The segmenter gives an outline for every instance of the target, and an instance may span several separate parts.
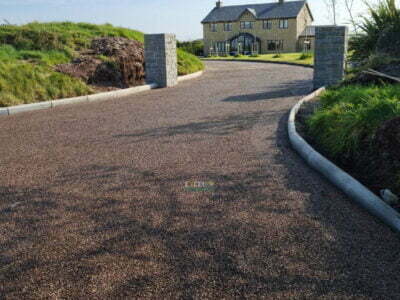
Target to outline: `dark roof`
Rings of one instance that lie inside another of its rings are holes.
[[[254,12],[257,19],[289,18],[297,17],[303,7],[307,2],[305,1],[286,1],[282,4],[277,2],[261,4],[238,5],[232,6],[223,6],[220,8],[215,7],[207,16],[201,23],[218,22],[225,22],[234,21],[238,20],[243,13],[247,10]]]

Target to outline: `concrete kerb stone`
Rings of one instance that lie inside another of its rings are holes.
[[[16,106],[8,107],[8,111],[9,115],[25,112],[30,111],[38,110],[47,109],[52,107],[52,101],[45,101],[47,102],[42,102],[29,104],[21,105]]]
[[[9,115],[9,113],[8,108],[0,108],[0,116],[3,115]]]
[[[79,103],[88,102],[88,96],[79,96],[81,97],[65,98],[67,99],[54,100],[50,101],[52,102],[52,106],[53,108],[55,107],[62,106],[66,105]]]
[[[4,116],[14,114],[31,111],[37,110],[41,110],[51,108],[55,108],[61,106],[73,104],[110,100],[115,98],[127,96],[154,89],[159,88],[157,84],[153,83],[149,83],[149,84],[120,90],[96,94],[62,99],[36,103],[26,104],[4,108],[0,108],[0,116]],[[184,76],[179,76],[179,81],[182,81],[196,78],[202,75],[203,71],[195,73]]]
[[[299,101],[291,110],[288,122],[288,129],[289,139],[293,147],[303,158],[309,165],[323,175],[352,199],[367,210],[368,212],[377,217],[395,231],[399,233],[400,231],[400,214],[382,200],[363,185],[347,173],[342,170],[311,147],[297,132],[295,123],[296,115],[304,102],[309,101],[324,92],[326,88],[321,88]]]
[[[193,79],[197,78],[201,76],[202,76],[203,72],[204,71],[201,71],[187,75],[181,76],[178,77],[178,82],[180,82]]]
[[[99,101],[103,101],[115,99],[117,96],[117,92],[119,91],[110,91],[112,92],[107,92],[95,94],[89,95],[87,97],[89,102]]]

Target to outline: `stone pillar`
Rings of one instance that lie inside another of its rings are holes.
[[[146,76],[146,83],[155,83],[159,85],[159,87],[171,87],[177,84],[177,53],[176,38],[174,34],[149,34],[145,36],[145,54]]]
[[[345,60],[347,51],[348,39],[348,28],[345,26],[317,26],[315,29],[315,51],[314,74],[314,88],[316,89],[324,86],[328,86],[337,84],[344,78],[345,66]]]

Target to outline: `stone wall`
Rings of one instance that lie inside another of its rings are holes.
[[[150,34],[145,36],[145,53],[146,75],[146,81],[149,83],[157,83],[161,87],[170,87],[176,85],[178,76],[177,65],[177,59],[176,38],[174,34]]]
[[[347,51],[348,39],[348,28],[344,26],[317,26],[315,34],[315,52],[314,75],[314,88],[316,89],[325,86],[329,86],[337,84],[344,78],[345,66],[345,60]]]

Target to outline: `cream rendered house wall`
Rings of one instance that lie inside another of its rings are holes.
[[[267,29],[263,29],[263,20],[257,20],[254,15],[247,11],[240,17],[239,21],[231,22],[233,27],[231,32],[224,32],[224,22],[217,23],[217,32],[212,32],[210,23],[203,24],[204,50],[204,54],[207,56],[211,47],[217,42],[224,42],[241,33],[245,33],[247,32],[255,36],[261,40],[261,53],[270,53],[275,51],[268,51],[267,44],[267,40],[283,40],[283,52],[294,52],[298,51],[298,39],[304,28],[304,24],[311,25],[312,19],[307,8],[304,6],[297,18],[288,18],[288,29],[279,29],[279,19],[273,19],[273,28],[269,30]],[[240,29],[240,21],[255,21],[253,29]]]
[[[303,51],[305,37],[300,37],[300,36],[304,31],[306,27],[311,25],[313,21],[310,12],[306,6],[304,6],[302,10],[300,12],[297,18],[297,29],[298,27],[297,34],[297,38],[298,42],[297,51]],[[308,37],[308,39],[311,43],[311,49],[313,52],[314,48],[315,42],[315,37]]]

